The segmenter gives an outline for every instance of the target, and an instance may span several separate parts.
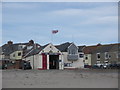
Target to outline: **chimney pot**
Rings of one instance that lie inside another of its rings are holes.
[[[12,41],[8,41],[7,43],[8,45],[12,45],[14,43]]]

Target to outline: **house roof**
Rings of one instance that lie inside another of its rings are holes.
[[[97,46],[96,50],[92,51],[92,53],[100,53],[109,52],[113,46],[111,45],[100,45],[102,46]]]
[[[45,47],[49,45],[50,44],[45,44],[47,45],[41,46],[38,48],[33,48],[27,52],[24,56],[26,57],[38,54],[38,53],[44,49]]]
[[[25,42],[24,44],[20,43],[16,43],[18,44],[9,44],[11,45],[7,44],[4,44],[4,45],[0,47],[0,54],[8,55],[14,52],[15,51],[21,50],[22,49],[18,46],[21,45],[25,45]]]
[[[40,46],[40,45],[36,43],[34,44],[33,42],[32,44],[30,40],[28,43],[17,43],[13,44],[12,42],[10,43],[4,44],[4,45],[0,47],[0,54],[9,55],[14,52],[17,51],[18,51],[22,50],[23,52],[23,56],[31,50],[27,50],[27,46],[33,46],[34,49],[35,45],[37,46],[35,47]],[[25,47],[21,47],[20,45],[25,45]],[[9,40],[8,42],[10,42]]]
[[[92,52],[92,51],[96,50],[97,46],[88,46],[84,48],[83,51],[85,54],[91,54]]]
[[[33,53],[37,54],[36,53],[36,51],[39,51],[37,49],[41,47],[38,43],[34,43],[36,44],[30,44],[32,45],[27,44],[25,48],[23,50],[23,57],[29,56],[34,54]],[[31,49],[27,49],[28,46],[32,46],[32,48]]]
[[[67,42],[56,46],[54,46],[62,52],[67,52],[68,47],[73,43],[71,43]]]
[[[120,43],[116,44],[110,44],[113,45],[113,46],[110,51],[119,51],[120,49]]]
[[[38,54],[43,48],[41,47],[42,48],[33,49],[29,52],[31,53],[29,53],[24,57],[26,57]]]
[[[101,53],[113,51],[118,51],[118,48],[120,44],[108,44],[104,45],[100,45],[88,46],[84,48],[83,52],[86,54],[97,53]]]
[[[83,49],[87,46],[83,45],[85,46],[78,46],[78,52],[83,52]]]

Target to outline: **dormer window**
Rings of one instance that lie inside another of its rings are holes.
[[[68,54],[71,54],[71,50],[68,50]]]
[[[40,46],[37,46],[37,48],[40,48]]]
[[[73,55],[77,54],[77,53],[76,49],[70,49],[69,51],[68,49],[68,54]]]
[[[71,54],[76,54],[75,50],[74,49],[70,50],[72,51]]]
[[[78,60],[79,56],[78,55],[78,49],[76,45],[72,44],[68,47],[67,52],[68,52],[67,59],[70,60]]]
[[[19,51],[18,56],[21,56],[21,52],[20,53]]]
[[[22,49],[26,46],[24,45],[20,45],[18,46],[20,50],[21,49]]]
[[[32,49],[34,47],[32,46],[28,46],[27,49],[28,50]]]

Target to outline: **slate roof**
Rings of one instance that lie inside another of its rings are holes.
[[[26,46],[23,50],[23,57],[29,56],[34,54],[32,54],[33,50],[35,50],[37,50],[39,45],[40,48],[41,46],[37,43],[31,45],[27,44]],[[27,49],[28,46],[32,46],[32,48],[31,49]],[[34,51],[35,55],[37,53]]]
[[[14,44],[8,45],[10,44],[4,44],[4,45],[0,47],[0,54],[8,55],[14,52],[14,51],[21,50],[21,48],[19,48],[19,45],[25,45],[26,43],[21,44],[23,43],[16,43],[18,44]]]
[[[100,45],[102,46],[97,46],[96,50],[92,51],[92,53],[100,53],[109,52],[113,46],[111,45]]]
[[[87,46],[83,45],[85,46],[78,46],[78,52],[83,52],[83,49]]]
[[[105,45],[98,45],[92,46],[88,46],[84,48],[83,52],[86,54],[98,53],[111,52],[109,51],[115,52],[113,51],[118,51],[118,47],[120,44],[107,44]]]
[[[67,52],[68,47],[73,43],[71,43],[67,42],[56,46],[54,46],[62,52]]]
[[[0,54],[9,55],[15,51],[23,50],[24,53],[22,54],[28,53],[26,52],[30,52],[26,50],[26,46],[29,46],[29,43],[16,43],[14,44],[4,44],[4,45],[0,47]],[[23,48],[20,48],[19,45],[27,45]],[[39,45],[39,46],[41,45],[37,44],[35,45]],[[34,45],[33,44],[33,46],[34,46]]]
[[[109,51],[119,51],[120,49],[120,43],[116,44],[110,44],[113,45],[112,49]]]
[[[83,50],[84,54],[90,54],[94,51],[96,50],[97,46],[86,46]]]
[[[29,53],[24,57],[26,57],[38,54],[42,49],[42,46],[41,48],[33,49],[29,52],[31,53],[27,52]]]
[[[33,47],[30,51],[29,49],[29,53],[28,51],[25,56],[26,57],[38,54],[38,53],[44,49],[45,47],[49,45],[50,44],[47,44],[43,46],[39,46],[41,47],[34,49]]]

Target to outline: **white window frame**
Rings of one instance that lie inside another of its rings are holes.
[[[67,65],[64,67],[72,67],[72,63],[64,63]]]
[[[69,56],[70,55],[78,55],[78,47],[73,43],[68,47],[68,50],[71,46],[71,45],[75,45],[75,47],[77,47],[77,52],[74,50],[75,51],[74,54],[73,54],[71,49],[69,50],[68,51]],[[69,54],[69,52],[70,52],[70,53]]]
[[[105,52],[105,58],[106,60],[110,58],[110,56],[108,52]],[[108,57],[107,55],[108,53]],[[106,56],[107,56],[107,57],[106,58]]]
[[[68,50],[68,54],[71,55],[71,50]]]
[[[22,56],[22,52],[17,52],[19,53],[16,55],[21,56]],[[18,54],[20,53],[20,55]]]
[[[96,63],[99,64],[102,62],[99,60],[97,60]]]
[[[27,50],[29,50],[33,48],[33,46],[27,46]]]
[[[85,53],[79,53],[79,58],[84,58],[84,54]],[[80,57],[80,54],[83,55],[83,57]]]
[[[116,54],[116,58],[118,59],[118,52],[114,53]]]
[[[99,59],[102,57],[98,58],[98,55],[100,55],[100,53],[97,53],[96,56],[97,60],[101,60]]]
[[[71,54],[74,55],[76,54],[75,49],[71,49]]]
[[[68,49],[68,54],[71,55],[78,55],[78,51],[77,49],[77,53],[75,49],[70,49],[69,51]]]

